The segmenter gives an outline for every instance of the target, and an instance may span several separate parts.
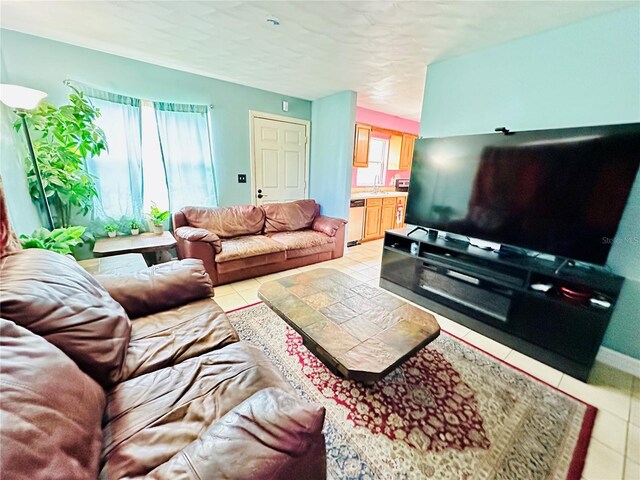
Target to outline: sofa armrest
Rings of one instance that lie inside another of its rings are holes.
[[[183,305],[192,301],[211,296],[213,285],[205,269],[201,260],[195,259],[178,260],[157,265],[131,275],[95,275],[97,279],[114,299],[123,306],[129,316],[133,318],[148,315]]]
[[[199,241],[209,243],[212,245],[216,253],[220,253],[222,249],[222,244],[218,235],[205,229],[186,226],[175,229],[174,233],[181,239],[193,242]]]
[[[189,225],[187,219],[182,210],[173,213],[172,218],[173,221],[172,224],[174,230],[180,227]]]
[[[335,236],[339,229],[348,223],[346,220],[337,218],[328,217],[323,215],[318,215],[314,220],[312,227],[313,230],[324,233],[331,237]]]
[[[223,416],[198,438],[169,460],[150,472],[145,478],[158,480],[207,479],[227,479],[250,480],[270,479],[324,480],[326,476],[326,450],[324,436],[322,432],[325,411],[323,407],[307,403],[279,388],[267,388],[256,393]]]

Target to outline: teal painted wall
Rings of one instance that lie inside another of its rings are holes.
[[[13,125],[17,118],[10,108],[0,102],[0,177],[2,178],[10,221],[14,229],[20,233],[30,233],[35,229],[42,226],[41,218],[29,195],[24,158],[27,153],[26,141],[23,134],[16,134]],[[5,83],[6,76],[4,60],[0,55],[0,82]]]
[[[2,178],[10,221],[16,232],[23,233],[29,233],[43,225],[38,212],[29,195],[23,156],[27,154],[26,145],[22,132],[18,135],[13,129],[12,125],[16,117],[8,107],[0,104],[0,177]]]
[[[0,50],[2,58],[2,82],[19,84],[45,91],[49,94],[48,101],[55,104],[62,104],[66,99],[67,89],[62,82],[67,78],[102,89],[145,99],[153,100],[214,105],[213,115],[214,157],[220,205],[249,204],[252,200],[250,180],[245,184],[237,184],[237,173],[245,173],[250,176],[249,110],[283,115],[306,120],[311,120],[311,102],[270,92],[171,69],[7,30],[0,30]],[[289,112],[281,112],[281,100],[289,101]]]
[[[433,64],[428,66],[421,122],[421,136],[432,137],[493,132],[495,127],[504,126],[516,131],[594,125],[640,122],[640,4],[560,28]],[[628,278],[602,345],[640,360],[640,229],[640,175],[636,180],[616,238],[628,240],[614,244],[607,262],[613,271]]]
[[[330,216],[348,219],[351,182],[356,106],[356,93],[351,91],[345,91],[312,101],[310,180],[310,197],[316,199],[321,206],[323,214]]]

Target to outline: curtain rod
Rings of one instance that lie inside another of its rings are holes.
[[[75,83],[78,83],[82,84],[82,82],[77,82],[73,80],[69,79],[65,79],[64,81],[63,79],[63,84],[67,86],[71,86]],[[211,109],[214,109],[214,105],[212,104],[210,104],[206,106]],[[86,86],[90,87],[89,85]],[[172,102],[167,102],[170,103]],[[180,103],[182,102],[177,102]]]

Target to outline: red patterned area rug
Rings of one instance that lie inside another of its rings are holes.
[[[229,313],[229,317],[243,339],[261,347],[279,368],[302,397],[323,405],[327,412],[325,427],[329,477],[335,480],[352,479],[501,479],[505,480],[562,479],[580,479],[596,412],[595,408],[575,399],[444,332],[415,357],[375,384],[367,385],[337,377],[303,346],[301,337],[263,303]]]

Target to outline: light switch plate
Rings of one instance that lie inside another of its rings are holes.
[[[238,183],[247,183],[247,178],[246,174],[238,174]]]

